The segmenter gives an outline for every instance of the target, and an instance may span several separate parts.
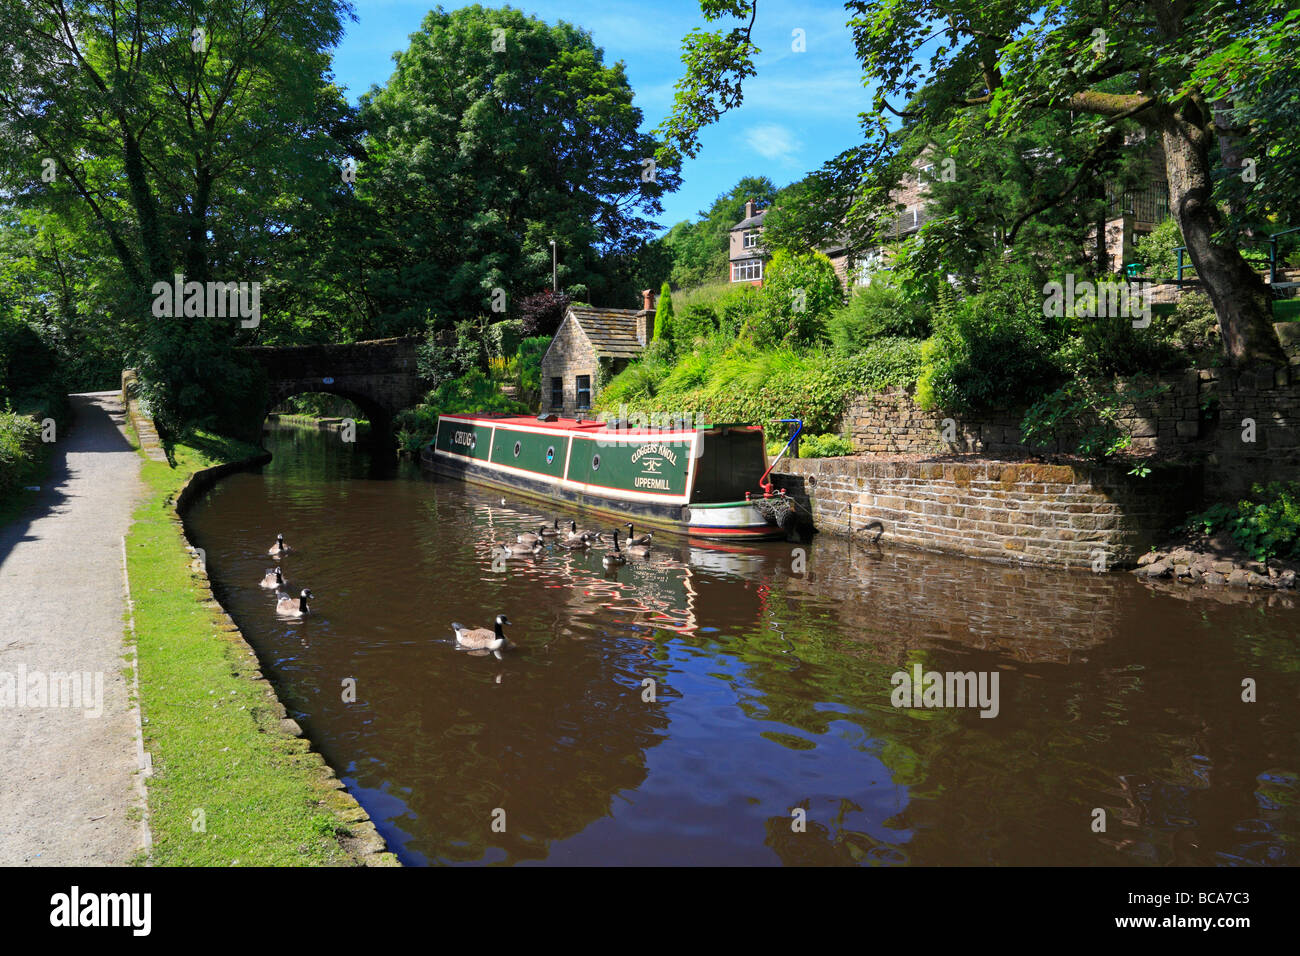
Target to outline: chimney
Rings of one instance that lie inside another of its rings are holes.
[[[756,213],[755,203],[753,199],[746,201],[745,212],[745,219],[751,219]]]
[[[636,315],[636,335],[639,343],[643,346],[647,344],[652,327],[655,305],[655,294],[652,289],[642,290],[643,307]]]

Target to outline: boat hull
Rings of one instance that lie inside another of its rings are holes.
[[[587,514],[707,541],[770,540],[785,538],[785,531],[746,500],[692,503],[689,498],[701,447],[699,436],[683,432],[667,436],[633,436],[610,440],[605,434],[568,433],[523,425],[507,425],[482,416],[440,419],[438,438],[421,452],[421,468],[436,475],[486,486],[545,502],[559,503]],[[613,487],[595,484],[588,469],[592,451],[605,461],[598,474]]]

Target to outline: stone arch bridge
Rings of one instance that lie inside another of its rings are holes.
[[[398,411],[416,404],[423,395],[417,369],[416,350],[420,342],[419,338],[391,338],[340,345],[274,346],[252,346],[240,350],[262,368],[267,382],[267,402],[262,418],[286,399],[298,394],[320,392],[338,395],[354,402],[371,421],[373,441],[382,444],[390,444],[393,417]]]

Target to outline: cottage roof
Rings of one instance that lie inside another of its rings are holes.
[[[753,216],[747,217],[732,227],[730,231],[735,231],[744,229],[761,228],[768,210],[763,209],[755,212]]]
[[[637,320],[640,310],[600,308],[570,307],[569,314],[586,335],[598,357],[607,358],[638,358],[644,347],[637,337]]]

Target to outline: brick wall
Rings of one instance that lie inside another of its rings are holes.
[[[1195,467],[1165,467],[1142,479],[1127,475],[1123,468],[1050,465],[1019,462],[883,462],[854,458],[794,460],[782,465],[775,481],[809,509],[819,531],[989,559],[1058,567],[1090,567],[1101,554],[1107,568],[1128,566],[1160,539],[1168,526],[1183,517],[1200,495],[1201,476]]]

